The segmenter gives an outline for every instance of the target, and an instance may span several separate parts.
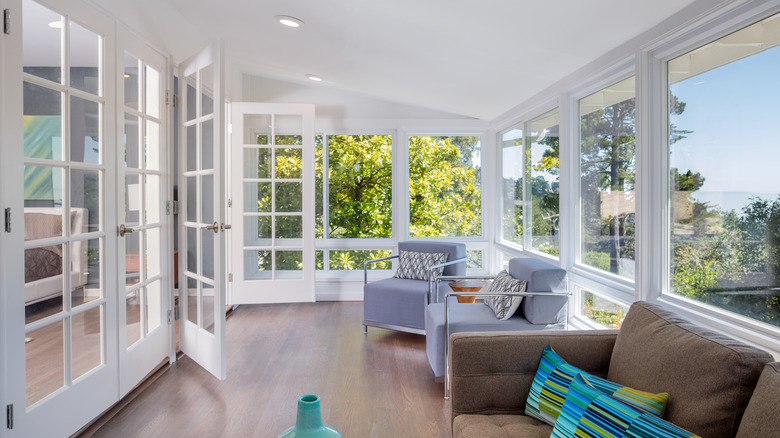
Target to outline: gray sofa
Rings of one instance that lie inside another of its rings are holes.
[[[451,337],[451,386],[452,436],[457,438],[518,437],[550,437],[552,427],[523,414],[526,400],[544,348],[549,345],[568,362],[587,372],[636,389],[655,393],[668,392],[669,398],[664,419],[704,438],[749,437],[780,437],[780,366],[769,353],[692,324],[656,304],[637,302],[632,305],[619,331],[563,331],[500,333],[457,333]]]
[[[450,333],[463,332],[506,331],[534,331],[565,328],[567,297],[559,296],[551,297],[524,296],[518,310],[509,320],[498,320],[492,310],[483,303],[458,303],[455,297],[449,298],[449,321],[447,321],[445,303],[441,302],[429,304],[426,313],[426,350],[429,362],[436,381],[444,381],[446,358],[445,350],[446,344],[446,322],[449,322]],[[567,289],[567,274],[564,269],[542,260],[530,257],[516,257],[509,261],[507,270],[513,278],[527,281],[526,292],[548,292],[565,293]]]

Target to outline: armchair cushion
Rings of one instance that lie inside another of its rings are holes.
[[[492,309],[496,316],[500,320],[507,320],[514,315],[520,304],[523,298],[522,296],[487,296],[484,300],[485,304]],[[524,292],[528,283],[524,280],[519,280],[512,277],[506,270],[502,270],[495,278],[487,289],[487,292]]]
[[[436,253],[399,250],[399,265],[394,275],[395,278],[404,279],[428,281],[431,267],[435,265],[443,263],[447,261],[448,253]],[[434,274],[439,277],[442,273],[443,267],[434,269]]]

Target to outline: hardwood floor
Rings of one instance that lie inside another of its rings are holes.
[[[185,356],[96,431],[82,434],[81,438],[94,437],[275,437],[295,423],[298,397],[304,394],[318,394],[321,399],[323,421],[349,438],[450,437],[449,402],[443,399],[443,385],[435,382],[426,356],[425,337],[369,327],[367,336],[362,333],[362,302],[323,302],[319,303],[268,305],[241,305],[227,321],[227,380],[219,381]]]

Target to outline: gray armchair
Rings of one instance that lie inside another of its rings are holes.
[[[438,282],[434,272],[438,268],[443,268],[442,275],[449,276],[465,275],[467,258],[465,244],[459,243],[420,241],[407,241],[398,243],[399,254],[379,259],[367,261],[364,265],[364,332],[370,326],[418,334],[425,334],[425,317],[427,304],[438,301],[449,291],[448,282]],[[431,266],[428,270],[427,279],[419,280],[392,277],[368,283],[368,265],[381,261],[399,257],[401,250],[422,253],[447,253],[446,261]]]

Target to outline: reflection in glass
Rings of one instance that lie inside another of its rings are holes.
[[[190,177],[186,177],[186,186],[188,201],[186,204],[186,221],[191,222],[198,222],[197,213],[197,204],[196,200],[198,195],[197,186],[197,177],[193,176],[188,176]]]
[[[202,183],[201,192],[201,204],[202,202],[201,222],[207,224],[211,224],[215,221],[214,214],[214,174],[203,175],[201,179]]]
[[[160,156],[161,152],[160,147],[160,124],[152,121],[146,121],[145,154],[145,168],[151,170],[160,170]]]
[[[25,218],[24,222],[25,236],[25,241],[54,237],[63,236],[64,222],[63,217],[63,169],[54,167],[25,165],[24,170],[24,180]]]
[[[22,4],[22,17],[23,71],[27,73],[61,84],[62,72],[62,57],[61,52],[64,29],[64,17],[46,8],[31,0],[24,0]]]
[[[129,52],[125,52],[124,57],[124,101],[126,106],[139,111],[140,82],[139,77],[140,61]]]
[[[39,293],[26,297],[25,314],[26,323],[31,323],[62,311],[64,297],[62,292],[65,288],[63,272],[64,256],[63,251],[64,245],[49,245],[49,246],[25,249],[24,255],[25,259],[25,284],[34,291],[43,287],[52,292],[46,293]]]
[[[502,234],[502,239],[522,246],[523,242],[523,139],[522,126],[518,126],[501,134],[502,147]]]
[[[198,244],[197,240],[198,228],[188,227],[186,232],[187,238],[187,265],[186,270],[191,273],[198,274],[197,256],[198,254]]]
[[[192,171],[197,170],[197,155],[198,151],[197,146],[197,125],[191,125],[186,128],[187,146],[187,166],[186,171]]]
[[[186,296],[186,308],[187,320],[192,323],[198,325],[198,320],[199,309],[198,300],[197,281],[190,277],[186,277],[187,281]]]
[[[71,254],[73,269],[73,273],[78,273],[72,285],[71,300],[71,306],[74,308],[82,304],[90,302],[103,296],[103,290],[101,280],[102,271],[101,270],[102,259],[101,252],[101,238],[82,241],[75,241],[71,243]],[[71,274],[73,279],[75,274]]]
[[[244,148],[244,178],[271,178],[271,148]]]
[[[244,250],[244,270],[245,280],[260,279],[266,279],[271,278],[271,271],[273,267],[273,260],[272,251],[268,250]]]
[[[72,325],[71,330],[72,336],[72,376],[74,380],[102,364],[102,316],[104,305],[96,307],[77,314],[72,317]]]
[[[141,197],[140,176],[136,174],[126,174],[125,179],[125,200],[125,213],[124,224],[129,227],[140,225]]]
[[[100,175],[100,171],[94,170],[89,170],[71,169],[71,219],[72,217],[71,230],[73,235],[89,232],[94,232],[99,231],[99,226],[101,198],[100,188],[101,186]]]
[[[191,121],[198,117],[197,110],[197,82],[195,74],[193,74],[185,78],[186,84],[186,115],[187,113],[186,121]]]
[[[162,194],[160,184],[160,175],[144,175],[146,196],[145,209],[145,224],[152,224],[160,222],[161,218],[162,201],[161,198]]]
[[[146,69],[146,114],[152,117],[159,118],[160,116],[161,97],[160,74],[158,71],[147,65],[145,71]]]
[[[214,247],[215,233],[210,230],[201,230],[202,248],[199,254],[201,258],[202,266],[202,276],[212,280],[215,278],[214,275]]]
[[[26,406],[29,407],[64,386],[64,327],[65,321],[58,321],[26,334],[25,339],[26,397]]]
[[[525,149],[527,159],[525,165],[525,177],[530,199],[526,205],[525,214],[531,228],[523,230],[531,239],[531,246],[534,250],[557,257],[560,251],[559,220],[559,175],[560,171],[559,158],[559,111],[555,109],[536,118],[526,123],[525,130]]]
[[[213,101],[213,93],[212,89],[214,82],[214,67],[212,63],[199,71],[201,100],[201,116],[205,116],[213,113],[214,102]]]
[[[270,144],[272,117],[270,114],[244,114],[244,131],[245,135],[244,140],[244,144],[251,145],[266,145]]]
[[[619,329],[628,310],[626,307],[596,295],[586,290],[581,290],[580,303],[581,301],[580,314],[598,324],[611,329]]]
[[[244,245],[248,246],[265,245],[270,245],[271,234],[272,230],[272,216],[244,216]]]
[[[90,163],[99,163],[101,159],[100,130],[100,116],[99,111],[100,105],[96,102],[90,101],[72,96],[71,98],[70,119],[71,161]]]
[[[244,212],[260,212],[267,213],[272,211],[272,202],[271,198],[272,186],[272,182],[264,182],[256,183],[250,182],[248,183],[244,183]]]
[[[214,286],[202,282],[202,316],[203,320],[202,324],[202,328],[213,334],[214,334],[215,330],[214,322],[215,318],[215,301]]]
[[[214,166],[214,120],[207,120],[202,123],[202,128],[201,140],[202,144],[201,151],[201,169],[212,169]]]
[[[130,348],[134,344],[141,339],[141,334],[142,330],[141,323],[141,290],[136,290],[126,295],[125,300],[126,322],[126,348]]]
[[[145,248],[145,258],[146,274],[145,279],[153,278],[161,274],[161,261],[162,245],[160,228],[151,228],[144,231],[145,241],[144,250]]]
[[[147,318],[146,331],[147,334],[153,331],[162,325],[162,314],[163,308],[162,304],[161,279],[153,282],[146,287],[146,314]]]
[[[140,236],[144,234],[141,232],[136,232],[128,234],[124,235],[125,243],[125,260],[126,286],[131,286],[140,282],[141,278],[140,247]]]
[[[62,108],[61,106],[62,96],[60,92],[48,89],[25,81],[23,85],[24,108],[23,127],[24,157],[35,158],[57,160],[63,160]]]
[[[100,48],[101,37],[93,32],[88,30],[77,23],[71,22],[69,27],[70,31],[70,83],[72,87],[93,94],[98,94],[100,86],[100,58],[101,52]]]
[[[275,206],[275,211],[280,212],[302,212],[302,183],[298,182],[278,182],[274,184],[276,189]]]
[[[125,152],[124,154],[125,166],[131,168],[140,168],[140,132],[139,117],[126,113],[125,116],[125,130],[124,134],[125,142]]]

